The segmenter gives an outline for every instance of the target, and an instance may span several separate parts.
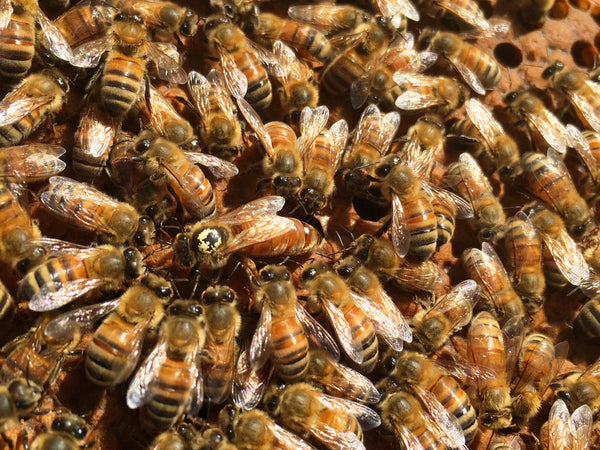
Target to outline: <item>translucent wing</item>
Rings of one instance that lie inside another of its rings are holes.
[[[364,360],[362,352],[362,344],[352,338],[352,328],[340,310],[327,299],[321,301],[323,308],[329,317],[330,322],[338,338],[339,343],[348,356],[356,363],[360,365]]]
[[[288,14],[290,18],[303,22],[307,22],[327,30],[340,31],[348,30],[347,26],[345,26],[345,22],[339,20],[340,15],[352,12],[348,5],[320,4],[314,4],[310,5],[296,5],[288,7]],[[362,13],[356,7],[356,15]]]
[[[6,29],[10,21],[13,11],[12,0],[0,0],[0,30]]]
[[[391,236],[394,248],[398,254],[402,258],[406,256],[410,247],[410,234],[404,213],[402,204],[400,198],[395,194],[392,199],[392,213]]]
[[[200,115],[204,118],[210,115],[214,104],[217,109],[225,114],[227,118],[231,121],[237,120],[235,106],[231,100],[221,73],[213,69],[209,73],[207,78],[195,71],[191,71],[188,75],[188,88],[195,105]],[[212,91],[217,91],[213,95]]]
[[[422,183],[423,188],[430,196],[435,197],[439,201],[446,204],[450,210],[456,210],[455,217],[458,219],[464,219],[474,217],[474,212],[470,203],[466,201],[461,197],[444,189],[427,182]]]
[[[117,299],[101,303],[90,305],[75,309],[59,315],[51,320],[51,321],[64,328],[63,323],[70,322],[74,322],[83,328],[89,327],[101,318],[108,314],[116,309],[120,302],[120,298]]]
[[[456,58],[448,58],[448,60],[454,67],[464,80],[468,86],[472,88],[475,92],[481,95],[485,95],[486,91],[480,80],[478,79],[476,74],[468,67]]]
[[[329,117],[329,109],[325,106],[320,106],[315,108],[306,107],[302,110],[300,120],[300,130],[301,134],[297,142],[298,155],[303,156],[325,126]]]
[[[404,289],[410,291],[420,291],[437,292],[443,285],[440,270],[438,264],[428,264],[428,261],[418,264],[404,261],[402,265],[393,271],[391,275],[400,285]]]
[[[413,450],[425,450],[421,443],[413,433],[406,429],[406,427],[397,421],[393,422],[394,431],[399,439],[401,440],[405,448]]]
[[[381,423],[379,415],[370,408],[366,406],[347,399],[336,397],[321,393],[318,394],[318,395],[322,403],[335,410],[344,410],[355,417],[359,422],[363,430],[370,430],[378,427]]]
[[[314,447],[292,433],[288,431],[273,422],[270,426],[271,431],[274,433],[278,444],[281,445],[281,448],[297,449],[306,450],[315,450]]]
[[[399,17],[405,17],[414,21],[420,21],[420,16],[418,11],[415,7],[409,0],[374,0],[373,2],[380,11],[383,16],[387,18],[392,19],[392,23],[394,27],[398,28],[400,24],[399,21]]]
[[[548,145],[559,153],[562,154],[566,153],[568,141],[567,140],[568,133],[564,125],[560,122],[558,118],[545,108],[543,108],[537,115],[527,114],[525,116],[528,123],[538,132]]]
[[[378,390],[368,378],[356,371],[338,362],[332,362],[338,373],[345,381],[340,383],[336,382],[337,378],[332,379],[329,383],[324,380],[329,392],[334,392],[339,396],[343,396],[351,400],[364,402],[367,403],[376,403],[380,401],[381,396]],[[345,382],[353,387],[352,391],[356,391],[356,397],[349,396],[350,393],[345,389],[341,387]],[[321,382],[321,380],[316,381]]]
[[[76,141],[75,146],[82,152],[90,157],[98,159],[107,158],[110,151],[116,135],[117,126],[114,120],[103,111],[94,103],[90,102],[81,118],[76,136]]]
[[[58,290],[50,290],[48,285],[41,286],[39,291],[32,296],[29,301],[29,309],[38,312],[48,311],[57,309],[98,288],[102,287],[106,283],[101,279],[91,278],[89,279],[82,279],[70,281],[62,284]]]
[[[214,176],[218,178],[230,178],[238,174],[238,168],[232,163],[217,157],[210,154],[187,151],[184,151],[185,156],[191,161],[195,163],[207,167]]]
[[[246,39],[247,48],[258,58],[260,62],[270,68],[270,72],[273,76],[278,77],[285,77],[285,71],[280,64],[279,58],[272,52],[258,44],[250,39]]]
[[[159,78],[163,80],[178,84],[185,84],[187,80],[187,74],[183,68],[172,58],[157,47],[154,43],[146,41],[144,44],[149,57],[153,60],[156,65]]]
[[[0,103],[0,126],[5,126],[18,121],[32,112],[49,103],[53,100],[52,97],[46,96],[33,97],[28,95],[24,92],[22,86],[6,96]]]
[[[555,401],[550,411],[548,420],[549,448],[553,450],[561,450],[569,448],[571,443],[570,414],[563,400],[560,399]]]
[[[359,145],[365,142],[369,142],[380,151],[383,155],[387,152],[392,141],[398,129],[400,122],[400,115],[396,112],[394,112],[382,115],[378,107],[374,104],[370,104],[365,109],[362,114],[352,142],[353,147]]]
[[[90,68],[98,66],[103,55],[112,48],[114,41],[112,35],[106,35],[101,38],[85,43],[72,50],[71,65],[83,68]]]
[[[450,177],[446,178],[451,186],[456,186],[458,183],[463,182],[467,192],[468,198],[467,200],[473,205],[478,203],[479,199],[478,193],[482,191],[487,192],[492,192],[492,188],[487,178],[483,173],[480,167],[474,158],[468,153],[462,153],[459,157],[459,175],[458,179]]]
[[[149,387],[152,381],[155,380],[161,367],[167,359],[167,347],[165,338],[162,335],[159,341],[153,350],[139,368],[129,385],[126,397],[127,404],[130,409],[135,409],[140,407],[147,401],[149,393]]]
[[[573,412],[570,419],[571,431],[573,438],[573,449],[580,450],[587,449],[590,442],[593,429],[593,416],[590,407],[587,405],[582,405]]]
[[[587,124],[588,127],[592,128],[595,132],[600,132],[600,119],[596,113],[593,106],[589,103],[585,97],[580,95],[573,91],[569,91],[568,95],[571,102],[574,107],[578,113],[578,116],[582,117]],[[594,82],[587,81],[588,85],[592,84]]]
[[[309,427],[306,431],[319,441],[320,441],[328,448],[332,450],[345,450],[349,449],[358,450],[365,450],[365,446],[355,434],[351,432],[340,432],[334,428],[323,422],[318,422],[313,426]]]
[[[403,93],[398,96],[395,102],[396,106],[400,109],[410,111],[419,110],[434,106],[443,105],[445,100],[436,95],[434,89],[417,89],[422,86],[431,86],[435,84],[435,78],[426,75],[405,73],[400,71],[393,74],[394,81],[403,89]]]
[[[455,321],[452,325],[452,329],[461,328],[468,324],[470,321],[474,307],[477,302],[481,289],[477,283],[473,280],[465,280],[457,285],[448,293],[440,297],[432,307],[425,315],[425,319],[429,317],[434,316],[441,313],[449,317],[454,317]],[[447,314],[450,310],[461,310],[457,313]]]
[[[250,202],[219,217],[218,219],[218,223],[243,223],[254,221],[261,217],[266,215],[271,216],[275,214],[282,209],[285,203],[285,198],[278,196],[267,196]],[[204,221],[207,224],[217,223],[216,220]]]
[[[435,364],[448,373],[459,380],[464,380],[466,384],[476,385],[477,381],[487,380],[491,380],[497,377],[496,372],[478,364],[466,361],[440,359],[435,360]]]
[[[493,116],[491,112],[480,102],[476,99],[472,98],[465,103],[467,115],[484,138],[488,146],[492,146],[495,138],[499,135],[504,134],[504,130],[497,120]]]
[[[191,378],[195,380],[190,396],[190,402],[185,411],[185,412],[191,416],[197,416],[203,403],[204,395],[204,385],[200,365],[195,361],[190,361],[193,359],[197,359],[197,352],[189,354],[190,358],[188,364],[191,374]]]
[[[448,0],[442,0],[437,2],[437,5],[456,16],[468,24],[476,28],[485,36],[493,34],[493,29],[490,23],[485,18],[484,14],[477,6],[470,3],[461,3]],[[470,8],[466,6],[471,6]]]
[[[589,267],[577,245],[564,228],[560,231],[557,239],[547,234],[542,234],[542,238],[545,244],[551,253],[560,271],[569,282],[577,287],[590,277]]]
[[[246,95],[248,85],[248,81],[245,75],[238,68],[232,55],[225,50],[219,47],[220,60],[225,82],[228,89],[232,96],[237,99],[242,98]]]
[[[72,57],[72,51],[65,37],[59,30],[38,7],[36,14],[36,20],[42,31],[42,37],[43,45],[55,56],[65,61],[70,61]]]
[[[57,239],[41,237],[43,238],[33,239],[30,241],[31,247],[38,247],[42,249],[47,257],[51,257],[67,255],[76,255],[81,258],[97,254],[99,252],[104,251],[96,247],[88,247]]]
[[[246,410],[251,410],[258,406],[264,395],[273,371],[272,367],[267,374],[264,368],[258,371],[253,369],[249,360],[248,351],[244,350],[239,356],[234,374],[233,387],[233,393],[232,397],[235,405]]]
[[[265,301],[262,306],[261,315],[251,342],[248,355],[252,370],[258,370],[264,365],[270,353],[271,316],[271,312],[269,307]]]
[[[308,338],[313,343],[327,352],[335,361],[339,361],[340,355],[337,345],[333,339],[325,329],[311,316],[307,312],[300,304],[296,303],[296,307],[295,309],[297,318],[302,324]]]
[[[236,99],[240,111],[253,130],[255,132],[267,154],[272,154],[274,153],[270,137],[259,115],[249,103],[244,98],[240,97]]]
[[[0,165],[0,176],[8,181],[20,181],[31,182],[40,181],[58,173],[65,169],[66,163],[59,159],[66,151],[63,147],[46,144],[37,144],[34,143],[23,146],[7,147],[0,149],[0,159],[4,159]]]
[[[367,100],[369,96],[373,79],[372,72],[367,70],[364,75],[353,81],[350,87],[350,98],[353,109],[358,109],[362,107]]]

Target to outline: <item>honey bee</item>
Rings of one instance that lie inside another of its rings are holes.
[[[122,383],[130,376],[138,362],[146,332],[150,329],[156,328],[163,317],[163,308],[162,303],[172,295],[171,285],[165,280],[152,274],[147,274],[141,283],[129,288],[120,298],[116,310],[107,317],[97,329],[91,341],[88,345],[86,357],[86,373],[89,379],[95,384],[102,387],[107,387]]]
[[[529,152],[522,155],[521,161],[525,186],[537,197],[550,206],[561,215],[570,234],[575,237],[581,237],[593,224],[589,209],[584,199],[579,195],[563,162],[555,152],[549,151],[548,156],[538,153]]]
[[[283,207],[285,200],[278,196],[267,196],[251,202],[216,218],[202,221],[188,227],[185,232],[176,236],[174,243],[174,260],[187,268],[197,264],[217,268],[223,267],[227,262],[230,255],[239,252],[249,256],[261,257],[262,256],[293,255],[309,253],[320,247],[322,240],[321,236],[315,228],[297,219],[278,216],[275,214]]]
[[[18,183],[22,182],[33,183],[44,180],[63,171],[67,164],[59,158],[67,151],[62,147],[54,145],[32,143],[27,145],[8,147],[3,148],[0,154],[0,178],[7,182]]]
[[[474,280],[466,280],[457,285],[448,293],[439,298],[432,307],[419,312],[412,318],[415,340],[423,345],[428,352],[432,352],[443,346],[450,336],[460,330],[471,321],[474,306],[481,290]]]
[[[276,266],[270,265],[260,270],[259,275],[260,286],[255,295],[257,303],[262,306],[261,315],[249,349],[249,360],[254,369],[259,369],[270,358],[278,375],[285,381],[292,381],[301,379],[306,375],[309,363],[308,350],[308,337],[314,338],[320,346],[339,359],[339,351],[336,344],[325,330],[298,304],[294,286],[291,281],[291,275],[285,266]]]
[[[89,2],[78,2],[53,21],[54,26],[60,31],[66,40],[70,48],[75,48],[84,43],[97,38],[107,32],[118,9],[107,4],[96,4]]]
[[[27,300],[29,304],[29,308],[34,311],[45,311],[57,309],[92,291],[100,289],[115,290],[125,282],[137,278],[144,270],[144,264],[140,252],[132,247],[123,248],[110,245],[105,245],[97,247],[82,247],[67,243],[57,244],[58,249],[49,251],[50,258],[43,263],[30,270],[20,281],[17,293],[19,298]]]
[[[296,383],[285,386],[281,391],[269,392],[265,398],[264,403],[268,412],[274,416],[282,425],[304,438],[313,440],[330,449],[351,448],[364,450],[363,437],[363,430],[368,430],[379,426],[380,418],[374,411],[363,405],[347,400],[324,394],[307,383]]]
[[[171,304],[167,312],[167,317],[162,323],[157,344],[138,370],[129,385],[126,398],[128,407],[132,409],[142,408],[142,426],[149,430],[166,430],[171,426],[185,413],[195,415],[202,405],[203,397],[203,383],[198,359],[205,342],[205,322],[200,305],[194,301],[178,300]]]
[[[507,221],[504,243],[507,267],[515,291],[520,295],[523,302],[528,311],[535,312],[542,307],[544,300],[544,294],[546,283],[543,270],[543,252],[542,241],[528,217],[523,212],[519,212]]]
[[[142,161],[146,171],[150,174],[154,182],[162,182],[167,184],[178,200],[183,208],[190,217],[197,220],[212,217],[216,212],[215,200],[212,186],[200,168],[195,164],[201,164],[208,167],[215,176],[222,177],[231,177],[237,175],[239,169],[233,164],[209,154],[181,150],[175,143],[160,137],[152,139],[143,134],[133,146],[135,152]]]
[[[43,395],[43,389],[35,384],[29,382],[24,378],[18,378],[8,383],[0,385],[0,400],[2,403],[2,416],[0,420],[0,433],[4,441],[11,447],[10,441],[6,437],[5,432],[9,430],[17,424],[20,418],[28,417],[38,405]]]
[[[28,448],[32,450],[43,450],[57,446],[66,450],[76,450],[81,448],[85,448],[85,441],[89,433],[89,426],[85,420],[81,417],[71,413],[60,413],[53,421],[50,430],[38,435],[31,443]]]
[[[312,24],[320,28],[333,31],[349,31],[354,30],[358,27],[367,23],[372,20],[372,15],[363,9],[352,5],[344,5],[322,4],[320,5],[295,5],[288,8],[288,15],[293,19]]]
[[[338,397],[342,397],[351,400],[366,403],[377,403],[380,399],[380,395],[371,381],[360,373],[335,361],[327,352],[321,349],[311,349],[309,353],[310,360],[307,375],[306,373],[305,380],[314,384],[321,385],[328,394]]]
[[[479,48],[462,40],[458,35],[452,33],[433,30],[434,29],[426,29],[421,32],[417,45],[419,49],[430,51],[439,55],[457,71],[469,87],[478,94],[485,95],[487,89],[493,88],[500,82],[502,75],[500,67],[494,58]]]
[[[232,407],[225,407],[219,415],[219,420],[220,426],[229,436],[232,442],[241,450],[255,450],[267,448],[276,449],[298,448],[304,450],[309,450],[313,448],[303,440],[276,424],[266,413],[261,410],[257,409],[239,412]]]
[[[0,75],[10,78],[23,78],[31,67],[34,56],[36,43],[36,33],[35,24],[39,25],[42,32],[41,36],[43,45],[55,56],[65,61],[71,61],[71,49],[62,33],[48,18],[40,8],[37,0],[3,0],[0,4]]]
[[[425,0],[420,2],[445,15],[450,14],[473,28],[477,34],[484,36],[492,36],[497,33],[506,31],[506,24],[499,24],[493,25],[486,19],[483,11],[475,1],[471,0]]]
[[[237,300],[237,293],[228,286],[213,286],[206,289],[202,295],[202,301],[204,305],[204,314],[206,322],[206,335],[202,368],[205,377],[204,382],[207,399],[211,402],[217,404],[224,402],[231,391],[233,378],[234,364],[238,350],[236,341],[241,325],[241,316],[236,308]]]
[[[566,341],[554,346],[551,339],[540,333],[534,333],[527,336],[523,341],[516,368],[516,373],[511,384],[512,400],[512,409],[513,423],[518,427],[525,425],[538,413],[544,393],[560,368],[567,356],[569,347]]]
[[[477,144],[475,155],[481,162],[484,167],[497,171],[502,179],[512,179],[521,174],[519,151],[517,145],[510,135],[506,133],[500,124],[486,107],[476,99],[469,99],[466,103],[467,118],[456,123],[453,127],[455,133],[475,140]]]
[[[363,112],[356,128],[351,146],[344,156],[342,164],[344,180],[353,194],[364,196],[371,182],[370,178],[373,174],[373,164],[389,151],[391,143],[398,129],[400,122],[400,115],[396,112],[382,114],[376,105],[370,104]]]
[[[419,111],[430,108],[434,108],[440,115],[446,115],[463,105],[468,95],[461,83],[452,78],[446,77],[435,77],[414,73],[395,72],[392,79],[400,86],[402,93],[395,99],[395,106],[401,110],[410,111]]]
[[[579,311],[573,322],[573,332],[578,339],[583,339],[592,340],[600,337],[600,325],[596,319],[598,312],[600,309],[600,303],[598,298],[594,297],[586,302],[582,308]]]
[[[481,296],[485,303],[486,308],[492,311],[499,321],[503,324],[511,318],[516,317],[520,318],[524,317],[524,307],[521,299],[514,290],[509,277],[500,259],[490,244],[484,242],[481,250],[473,248],[464,250],[462,257],[463,265],[468,276],[476,281],[482,289]]]
[[[314,140],[303,156],[304,175],[302,179],[302,184],[299,194],[299,201],[306,213],[312,214],[324,208],[330,200],[335,188],[334,177],[344,152],[348,135],[348,126],[346,121],[342,119],[333,124],[328,130],[323,130]]]
[[[446,176],[446,183],[456,191],[471,204],[477,223],[479,230],[478,234],[480,239],[485,242],[500,240],[504,236],[505,221],[506,219],[503,207],[494,193],[489,181],[473,157],[468,153],[463,153],[459,156],[459,160],[448,167],[448,172]]]
[[[523,23],[530,28],[538,28],[542,26],[547,16],[554,6],[555,2],[550,0],[522,0],[519,5],[519,12],[518,16],[522,23]]]
[[[108,52],[101,70],[96,74],[101,78],[100,85],[100,98],[105,109],[111,117],[122,117],[133,107],[145,86],[144,78],[147,73],[147,64],[149,60],[154,61],[157,67],[159,78],[179,84],[186,83],[187,75],[178,63],[147,39],[147,30],[141,18],[136,15],[120,13],[115,16],[113,24],[106,35],[98,39],[85,43],[73,50],[72,66],[88,68],[98,66],[103,55]]]
[[[140,16],[146,26],[150,28],[162,30],[168,33],[177,33],[182,36],[189,37],[194,36],[198,29],[198,16],[193,10],[181,6],[173,2],[166,1],[140,0],[134,0],[132,8],[136,15]],[[127,0],[119,2],[127,4]]]
[[[153,244],[155,230],[154,224],[149,218],[140,216],[134,208],[127,203],[117,201],[87,183],[80,183],[65,177],[54,176],[49,179],[49,187],[40,194],[40,200],[48,209],[70,223],[82,228],[97,232],[108,242],[114,244],[121,244],[127,242],[133,242],[140,246]]]
[[[54,69],[45,69],[38,73],[30,75],[23,79],[20,84],[0,101],[0,147],[4,147],[18,144],[25,139],[39,127],[46,119],[59,111],[66,99],[66,95],[69,91],[69,85],[67,80],[61,73]]]

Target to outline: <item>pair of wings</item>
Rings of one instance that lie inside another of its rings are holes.
[[[553,405],[550,411],[548,421],[548,450],[583,450],[587,448],[591,439],[593,424],[593,419],[590,407],[585,404],[570,414],[563,400],[558,399]]]
[[[29,183],[38,182],[46,179],[61,172],[65,169],[66,163],[59,158],[67,151],[62,147],[54,145],[33,143],[27,145],[7,147],[0,149],[0,178],[5,181],[18,183],[21,182]]]

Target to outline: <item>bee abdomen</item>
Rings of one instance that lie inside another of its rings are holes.
[[[28,72],[31,67],[35,49],[35,29],[33,17],[28,15],[24,16],[13,13],[6,29],[0,31],[0,75],[9,78],[17,78],[22,77]]]
[[[128,112],[136,101],[141,87],[141,81],[145,71],[142,61],[136,58],[131,58],[121,54],[110,57],[107,61],[104,70],[101,88],[101,96],[105,107],[108,113],[113,117],[118,117],[123,115]]]

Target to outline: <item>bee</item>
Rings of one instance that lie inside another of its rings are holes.
[[[481,290],[474,280],[466,280],[455,286],[449,293],[439,298],[432,307],[418,312],[412,319],[415,339],[424,346],[427,352],[432,352],[443,346],[450,336],[460,330],[471,321],[474,306]]]
[[[509,277],[500,259],[490,244],[484,242],[481,250],[473,248],[464,250],[462,257],[463,265],[468,276],[476,281],[482,289],[481,296],[485,303],[486,308],[494,312],[494,314],[502,324],[512,317],[524,318],[524,307],[521,299],[514,290]]]
[[[59,159],[66,151],[63,147],[46,144],[38,144],[32,143],[27,145],[8,147],[3,148],[0,152],[0,178],[7,182],[16,183],[33,183],[45,180],[52,176],[62,172],[66,167],[66,163]]]
[[[158,2],[150,0],[134,0],[132,8],[136,15],[140,16],[146,26],[153,29],[158,29],[167,33],[177,33],[182,36],[189,37],[194,36],[198,29],[198,16],[194,11],[189,8],[183,7],[175,3],[167,1],[162,1]],[[127,0],[119,2],[127,4]]]
[[[184,422],[175,427],[175,428],[161,433],[153,440],[148,450],[165,450],[176,449],[185,450],[199,448],[206,443],[199,430],[189,423]]]
[[[308,450],[314,448],[303,440],[278,425],[264,412],[258,409],[254,409],[240,412],[230,406],[223,409],[219,415],[219,422],[220,426],[226,433],[234,444],[241,450],[255,450],[267,448],[276,449],[296,448],[304,450]]]
[[[46,119],[59,111],[66,100],[66,96],[69,91],[69,84],[64,75],[54,69],[43,69],[41,72],[27,76],[15,89],[8,93],[0,103],[0,147],[16,145],[25,139],[39,127]]]
[[[522,155],[521,162],[523,169],[523,177],[525,186],[537,197],[551,207],[562,216],[569,233],[576,238],[581,236],[590,229],[593,223],[589,209],[584,199],[579,195],[566,167],[558,155],[554,151],[549,151],[548,156],[538,153],[529,152]]]
[[[466,103],[467,118],[456,123],[453,127],[454,133],[474,140],[477,144],[475,155],[481,162],[484,167],[497,171],[501,178],[507,180],[513,179],[521,174],[519,149],[515,141],[507,134],[499,123],[482,103],[475,99],[469,99]]]
[[[540,408],[543,395],[563,363],[567,356],[569,347],[566,341],[554,346],[551,339],[542,333],[532,333],[525,338],[522,344],[518,359],[515,376],[511,384],[512,400],[512,409],[513,423],[518,427],[525,425],[537,414]]]
[[[362,442],[363,430],[368,430],[379,426],[380,418],[374,411],[363,405],[347,400],[326,395],[306,383],[296,383],[285,386],[281,391],[269,392],[265,398],[264,403],[268,412],[284,426],[304,438],[313,440],[330,449],[346,448],[361,449],[365,448]]]
[[[309,363],[308,350],[308,337],[314,338],[321,346],[338,359],[339,351],[336,344],[325,330],[298,304],[294,286],[291,281],[291,275],[286,267],[270,265],[263,268],[258,274],[260,285],[255,295],[257,304],[261,305],[261,316],[252,340],[249,352],[249,360],[254,369],[258,369],[263,366],[269,356],[275,368],[276,373],[285,381],[293,381],[301,379],[306,375]]]
[[[342,164],[343,172],[343,178],[351,192],[356,195],[364,195],[371,183],[370,177],[373,173],[374,164],[389,151],[391,143],[399,127],[400,121],[400,115],[396,112],[382,114],[374,103],[365,108],[354,132],[352,144],[344,155]]]
[[[584,339],[591,340],[600,337],[600,324],[598,321],[597,316],[600,310],[600,303],[598,298],[594,297],[586,302],[582,308],[579,311],[573,322],[573,332],[578,339]]]
[[[211,155],[197,152],[184,151],[172,142],[160,137],[152,139],[143,134],[134,145],[134,151],[140,158],[146,171],[152,178],[154,182],[164,182],[174,194],[187,214],[193,219],[199,220],[212,217],[216,212],[216,206],[212,186],[202,170],[195,164],[201,164],[207,166],[213,174],[219,177],[231,177],[237,175],[239,169],[233,164]]]
[[[334,31],[352,31],[359,27],[368,23],[372,20],[372,15],[366,11],[353,5],[342,5],[323,4],[319,5],[295,5],[288,8],[288,15],[293,19],[308,23],[327,30]]]
[[[21,279],[17,290],[18,297],[29,302],[29,308],[33,311],[47,311],[59,308],[90,292],[100,289],[113,290],[119,288],[124,282],[132,280],[140,276],[144,270],[144,265],[142,257],[139,251],[132,247],[125,248],[106,245],[95,247],[81,247],[66,243],[60,243],[57,250],[49,250],[50,258],[32,269]]]
[[[366,403],[377,403],[380,399],[380,395],[371,381],[360,373],[335,361],[327,352],[321,349],[310,349],[309,354],[310,359],[308,371],[305,377],[305,381],[320,385],[329,394],[338,397],[342,397],[351,400]]]
[[[301,188],[299,192],[299,201],[303,208],[308,214],[312,214],[324,208],[330,200],[335,188],[334,177],[344,152],[348,135],[348,126],[346,121],[342,119],[333,124],[328,130],[323,130],[315,139],[304,155],[304,172]]]
[[[460,83],[453,78],[447,77],[436,77],[415,73],[397,72],[393,74],[393,80],[400,86],[401,92],[395,100],[396,107],[405,111],[421,111],[426,109],[433,108],[441,115],[447,115],[464,104],[468,94]]]
[[[66,40],[70,48],[75,48],[100,36],[104,35],[108,30],[118,10],[117,8],[104,3],[100,4],[94,4],[90,2],[78,2],[53,21],[54,26],[59,30]]]
[[[161,325],[157,344],[138,370],[129,385],[126,398],[128,407],[133,410],[142,407],[141,421],[144,429],[165,431],[171,426],[185,413],[195,415],[200,408],[203,400],[203,382],[199,364],[199,356],[204,346],[206,334],[205,322],[200,305],[194,301],[178,300],[170,305],[166,318]]]
[[[460,20],[474,29],[476,33],[482,36],[492,36],[499,31],[506,31],[504,25],[493,25],[486,19],[483,11],[475,1],[471,0],[424,0],[421,3],[432,8],[445,15],[449,14]]]
[[[489,181],[473,157],[468,153],[461,153],[458,161],[450,165],[446,177],[446,183],[456,191],[471,204],[479,228],[478,235],[481,240],[485,242],[495,241],[503,238],[506,218],[502,205],[494,194]]]
[[[10,442],[4,433],[18,424],[20,418],[28,417],[35,409],[38,405],[43,395],[43,389],[35,384],[29,382],[24,378],[18,378],[7,383],[0,385],[0,401],[2,404],[2,416],[0,420],[0,434],[6,443]],[[8,444],[9,448],[12,446]]]
[[[49,187],[40,194],[40,200],[49,210],[71,223],[85,229],[100,233],[108,243],[121,244],[127,242],[133,242],[140,246],[153,244],[155,230],[154,224],[149,218],[140,216],[135,209],[127,203],[119,202],[86,183],[80,183],[65,177],[54,176],[49,179]]]
[[[53,421],[50,430],[38,435],[31,443],[28,448],[32,450],[43,450],[57,446],[66,450],[76,450],[81,448],[85,448],[85,441],[89,433],[89,427],[86,421],[81,417],[71,413],[60,413]]]
[[[282,197],[268,196],[253,201],[213,219],[201,221],[188,227],[184,232],[176,236],[174,243],[174,260],[187,268],[197,264],[217,268],[223,267],[227,262],[230,255],[240,252],[246,255],[259,257],[263,256],[292,255],[311,253],[321,246],[322,237],[315,228],[297,219],[278,216],[276,214],[283,206],[285,201]]]
[[[55,56],[65,61],[70,61],[71,55],[71,49],[64,36],[61,32],[48,18],[40,8],[37,0],[3,0],[0,4],[0,75],[9,78],[23,78],[31,67],[37,42],[35,24],[39,25],[42,32],[41,36],[43,45]]]
[[[502,75],[500,67],[494,58],[479,48],[462,40],[458,35],[449,32],[437,31],[433,29],[425,29],[420,33],[417,47],[421,50],[426,50],[439,55],[457,71],[469,87],[479,95],[485,95],[487,89],[493,88],[500,82]]]
[[[519,4],[518,16],[522,23],[523,23],[530,28],[540,28],[544,23],[546,18],[552,9],[555,3],[553,0],[522,0]]]
[[[236,308],[237,300],[237,293],[228,286],[211,286],[202,293],[202,302],[204,306],[204,314],[206,322],[206,337],[203,351],[205,355],[203,359],[202,369],[205,374],[204,382],[207,400],[218,405],[226,400],[231,391],[233,378],[234,364],[238,352],[237,339],[241,324],[241,316]]]
[[[105,36],[81,45],[73,50],[72,66],[88,68],[98,66],[103,55],[108,52],[101,69],[96,76],[101,78],[99,87],[101,101],[105,109],[111,117],[123,117],[135,104],[138,98],[146,87],[144,80],[147,73],[147,64],[150,59],[157,65],[159,78],[179,84],[186,83],[187,75],[178,63],[147,39],[147,30],[141,18],[136,15],[120,13],[114,17],[114,22],[109,31]]]
[[[122,383],[130,376],[137,364],[142,348],[143,341],[148,330],[156,328],[163,317],[163,304],[172,294],[171,286],[167,281],[153,274],[147,274],[141,283],[129,288],[120,298],[116,310],[109,315],[96,330],[87,350],[85,366],[88,378],[95,384],[102,387],[107,387]]]
[[[587,200],[592,200],[593,209],[597,210],[599,201],[598,193],[598,189],[600,178],[600,172],[598,169],[598,163],[600,156],[600,134],[586,129],[582,134],[583,141],[581,145],[578,145],[574,148],[588,173],[582,175],[581,180],[577,180],[577,186],[581,196]]]

